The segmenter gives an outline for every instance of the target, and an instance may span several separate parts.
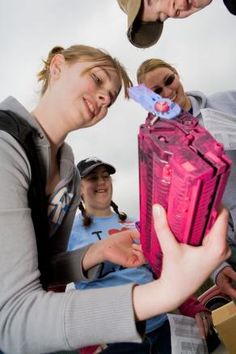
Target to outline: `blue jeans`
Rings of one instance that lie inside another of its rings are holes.
[[[109,344],[108,347],[101,352],[103,354],[125,354],[129,353],[138,354],[171,354],[171,350],[170,329],[169,322],[167,319],[162,326],[155,330],[145,335],[144,339],[142,343],[121,343]]]

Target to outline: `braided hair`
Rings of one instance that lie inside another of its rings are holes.
[[[83,226],[88,227],[92,224],[93,220],[92,221],[92,217],[87,214],[86,210],[82,201],[80,201],[79,206],[79,208],[83,217]],[[119,216],[120,221],[125,221],[127,218],[127,214],[123,212],[120,212],[118,208],[117,204],[115,204],[112,200],[111,202],[111,206],[116,214]]]

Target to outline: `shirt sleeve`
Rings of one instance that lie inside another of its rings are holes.
[[[111,289],[99,289],[85,292],[73,291],[66,293],[45,292],[42,288],[39,277],[36,240],[27,196],[31,177],[30,166],[26,156],[20,145],[8,134],[0,131],[0,159],[1,163],[0,174],[0,245],[0,281],[1,285],[0,300],[0,336],[1,350],[6,354],[10,353],[19,354],[36,354],[78,349],[77,348],[102,342],[141,341],[136,325],[132,302],[132,294],[133,284],[118,287],[115,292]]]

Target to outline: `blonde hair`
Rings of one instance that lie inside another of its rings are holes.
[[[46,60],[43,60],[44,66],[42,70],[38,74],[38,81],[42,81],[42,85],[41,94],[43,95],[47,89],[49,84],[50,76],[50,64],[53,57],[57,54],[63,54],[64,58],[67,63],[72,64],[78,61],[85,62],[85,61],[94,62],[94,66],[91,66],[88,70],[98,65],[98,63],[105,67],[109,67],[114,69],[119,77],[122,85],[124,88],[125,97],[128,98],[128,88],[132,86],[132,82],[129,77],[124,67],[117,59],[112,57],[111,55],[100,49],[84,45],[73,45],[66,49],[60,46],[56,46],[50,51]]]
[[[140,65],[137,71],[137,80],[139,84],[143,82],[144,78],[147,73],[152,71],[157,68],[162,68],[162,67],[170,69],[173,72],[178,75],[178,73],[174,67],[170,64],[161,59],[156,58],[152,58],[145,61]]]

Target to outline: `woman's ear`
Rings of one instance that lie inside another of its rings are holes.
[[[50,66],[50,74],[51,78],[56,80],[57,79],[60,77],[63,65],[65,64],[65,59],[63,55],[61,54],[58,54],[54,55],[51,61]]]

